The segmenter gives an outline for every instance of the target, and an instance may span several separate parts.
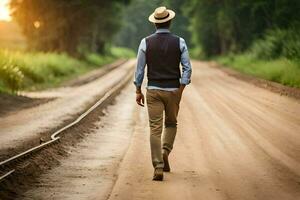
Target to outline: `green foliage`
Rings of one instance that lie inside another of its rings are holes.
[[[189,56],[193,59],[205,59],[205,56],[202,49],[198,46],[190,49],[189,50]]]
[[[188,45],[190,44],[190,33],[188,29],[189,22],[187,18],[182,14],[184,13],[183,8],[185,0],[151,0],[153,1],[145,0],[132,0],[130,5],[124,9],[123,14],[124,18],[122,23],[123,25],[120,31],[115,38],[115,44],[118,46],[123,46],[132,49],[137,50],[141,39],[151,34],[155,31],[155,26],[147,20],[149,16],[158,6],[166,6],[175,11],[176,12],[176,16],[171,25],[171,31],[175,34],[177,34],[185,39]]]
[[[91,65],[98,66],[100,66],[109,63],[118,58],[123,58],[127,59],[130,58],[135,57],[135,53],[133,50],[122,47],[110,47],[106,55],[104,55],[93,53],[85,53],[84,60]]]
[[[298,22],[300,21],[300,16],[298,13],[300,9],[300,1],[296,0],[260,0],[256,1],[250,0],[188,0],[185,7],[186,13],[191,19],[191,29],[193,36],[193,41],[196,47],[200,45],[206,56],[213,56],[233,52],[237,53],[245,51],[250,47],[255,40],[263,38],[266,31],[269,30],[274,30],[273,34],[267,33],[266,37],[268,37],[264,45],[262,41],[257,42],[257,48],[262,48],[272,49],[270,57],[275,56],[279,44],[277,38],[281,37],[279,30],[284,30],[289,29]],[[298,48],[290,44],[286,53],[293,57]],[[266,44],[268,47],[261,47]],[[299,27],[299,24],[295,26]]]
[[[80,61],[70,57],[64,54],[46,53],[34,53],[16,52],[4,50],[0,50],[0,70],[1,72],[0,81],[2,81],[6,87],[12,90],[17,90],[23,88],[28,88],[36,84],[44,84],[53,81],[60,78],[80,71],[86,64]]]
[[[85,55],[85,59],[84,60],[91,65],[98,66],[100,66],[113,61],[115,59],[111,56],[104,56],[99,54],[93,53],[89,53]]]
[[[92,53],[86,55],[86,60],[79,60],[65,54],[33,52],[27,52],[0,50],[0,91],[16,91],[22,89],[35,89],[54,86],[58,84],[62,81],[80,74],[100,66],[111,62],[116,59],[118,55],[103,56]]]
[[[154,25],[148,21],[148,16],[152,13],[154,9],[162,4],[162,0],[156,0],[152,1],[144,0],[132,0],[130,5],[124,9],[123,14],[124,18],[123,19],[123,25],[120,31],[116,36],[115,41],[116,46],[122,46],[136,50],[138,47],[141,39],[154,32]]]
[[[224,65],[232,68],[244,73],[259,77],[265,79],[283,84],[289,86],[296,87],[300,87],[300,62],[296,61],[292,61],[284,58],[275,59],[270,61],[263,60],[259,60],[251,54],[245,54],[241,55],[234,55],[222,57],[218,58],[218,62],[222,63]]]
[[[192,40],[195,46],[200,46],[204,54],[208,56],[211,55],[220,53],[220,48],[218,46],[219,41],[218,38],[217,25],[216,21],[217,17],[217,11],[218,7],[216,1],[203,1],[205,0],[197,1],[192,0],[188,1],[186,9],[187,13],[190,18],[190,23],[191,25],[190,29],[192,33]]]
[[[191,35],[192,35],[188,28],[190,23],[189,20],[184,14],[185,13],[184,6],[186,2],[186,0],[164,0],[163,2],[166,6],[175,11],[176,15],[174,20],[172,22],[171,29],[173,33],[178,35],[183,38],[184,38],[188,46],[191,47],[192,45],[191,41],[190,40]]]
[[[126,48],[122,47],[112,47],[111,50],[111,52],[110,52],[113,57],[120,58],[134,58],[136,56],[135,52],[131,49]]]
[[[271,30],[267,32],[266,33],[263,39],[262,39],[255,41],[251,49],[251,51],[255,56],[256,58],[261,59],[265,59],[269,60],[278,58],[282,56],[283,57],[293,60],[293,59],[298,60],[300,59],[300,37],[299,32],[300,30],[294,29],[290,28],[292,29],[281,30],[283,29],[277,29]]]
[[[17,91],[21,87],[23,80],[24,76],[23,74],[18,67],[13,64],[10,60],[7,60],[5,63],[2,56],[4,55],[0,54],[0,62],[1,60],[0,67],[0,80],[2,80],[4,85],[5,85],[11,89],[13,91]]]
[[[265,37],[254,42],[253,47],[252,45],[251,51],[255,56],[256,58],[261,59],[274,59],[280,57],[282,53],[283,48],[285,41],[284,42],[285,36],[285,32],[279,29],[275,29],[277,30],[271,30],[265,34]]]
[[[285,42],[283,46],[282,53],[283,56],[289,59],[294,60],[300,61],[300,25],[295,28],[291,28],[287,30],[286,37],[284,40]]]

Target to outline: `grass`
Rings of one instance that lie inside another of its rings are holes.
[[[133,50],[127,48],[119,47],[111,47],[111,54],[115,57],[129,58],[133,58],[137,55],[136,54]]]
[[[114,47],[108,55],[86,54],[85,59],[81,60],[76,59],[65,54],[17,51],[5,50],[0,50],[0,92],[14,93],[20,90],[35,90],[58,86],[58,85],[67,80],[73,78],[86,72],[99,67],[108,63],[110,63],[119,58],[128,58],[132,53],[128,49]]]
[[[232,55],[220,57],[215,60],[225,66],[232,68],[246,74],[249,74],[257,77],[276,82],[289,86],[294,87],[300,88],[300,62],[296,61],[292,61],[285,58],[280,58],[272,60],[259,60],[249,53],[248,54],[236,55]]]

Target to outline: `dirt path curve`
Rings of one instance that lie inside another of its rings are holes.
[[[233,78],[218,69],[210,68],[204,63],[194,62],[193,78],[192,83],[185,91],[181,104],[181,109],[179,115],[179,128],[174,150],[170,156],[172,172],[165,174],[165,182],[155,182],[151,181],[153,171],[150,160],[147,115],[145,108],[140,108],[140,114],[135,127],[130,145],[119,170],[119,175],[109,199],[133,200],[138,199],[180,200],[185,199],[221,200],[225,199],[248,200],[293,200],[300,199],[300,103],[293,99],[270,92]]]
[[[77,115],[82,113],[86,108],[87,106],[94,102],[98,98],[102,96],[111,88],[116,85],[126,77],[133,69],[135,60],[130,60],[120,66],[99,78],[89,83],[76,87],[72,87],[58,88],[56,91],[59,98],[44,104],[31,108],[22,110],[0,118],[0,158],[6,157],[8,153],[14,153],[16,147],[20,151],[23,147],[26,149],[39,143],[39,138],[45,136],[47,131],[54,129],[56,130],[58,126],[62,125],[64,121],[72,119]],[[51,96],[56,92],[52,91]]]
[[[95,128],[89,132],[84,139],[74,146],[65,146],[66,150],[71,155],[60,161],[60,164],[44,173],[35,181],[29,183],[30,189],[21,195],[19,199],[29,200],[36,199],[64,200],[107,199],[117,178],[117,172],[121,161],[128,147],[136,120],[137,108],[134,104],[134,93],[132,93],[134,88],[131,83],[116,99],[115,104],[108,106],[105,110],[105,115],[100,117],[95,124]],[[73,132],[73,134],[81,134],[78,132]]]

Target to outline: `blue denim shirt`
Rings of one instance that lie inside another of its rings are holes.
[[[146,41],[144,37],[141,42],[139,46],[137,57],[137,64],[135,74],[135,79],[134,83],[137,87],[141,87],[144,78],[144,74],[146,63]],[[180,81],[180,83],[184,85],[188,85],[190,82],[191,75],[192,71],[192,69],[189,57],[188,49],[184,39],[180,38],[181,61],[182,69],[182,75]],[[168,91],[172,91],[178,89],[176,88],[164,88],[153,86],[147,86],[147,89],[156,89]],[[156,33],[160,33],[171,32],[167,29],[158,29],[157,28]]]

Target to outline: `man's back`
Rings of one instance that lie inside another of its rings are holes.
[[[171,87],[175,88],[180,86],[179,80],[181,76],[180,73],[180,60],[181,56],[180,43],[180,39],[179,37],[167,32],[157,33],[153,34],[146,38],[146,55],[147,73],[149,84],[154,86],[163,87]]]

